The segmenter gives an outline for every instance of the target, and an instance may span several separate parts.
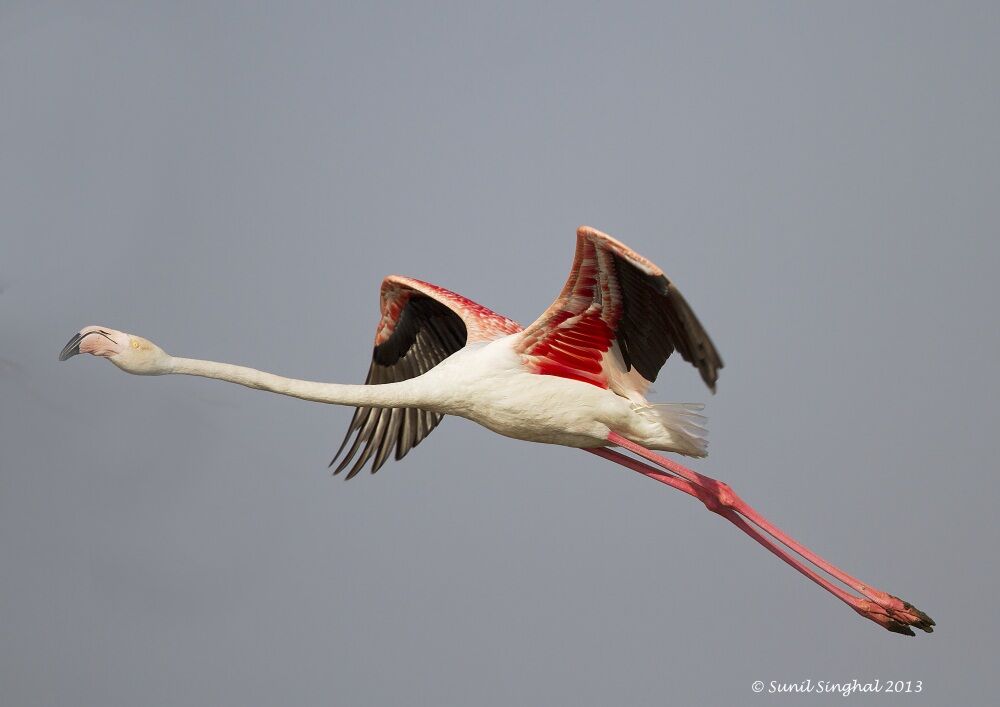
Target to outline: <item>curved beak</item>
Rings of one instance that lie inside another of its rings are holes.
[[[83,338],[82,333],[76,333],[62,350],[58,359],[60,361],[65,361],[73,356],[80,354],[80,343]]]

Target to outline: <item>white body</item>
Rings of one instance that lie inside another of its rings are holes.
[[[529,441],[577,447],[605,446],[609,431],[614,430],[647,447],[665,449],[675,446],[673,436],[649,410],[607,389],[561,377],[534,374],[525,370],[520,357],[512,348],[513,335],[486,344],[470,346],[456,353],[413,382],[417,398],[425,398],[427,403],[421,407],[446,414],[462,416],[504,436]]]

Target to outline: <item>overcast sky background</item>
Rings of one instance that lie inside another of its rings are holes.
[[[753,696],[753,680],[921,680],[923,693],[898,700],[904,704],[980,703],[996,699],[999,400],[996,276],[1000,259],[1000,17],[996,3],[734,3],[626,9],[622,4],[444,4],[420,9],[360,3],[64,3],[0,1],[0,700],[5,705],[421,705],[786,703],[843,704],[843,698]],[[89,357],[57,364],[58,350],[83,324],[103,324],[146,336],[174,354],[232,361],[298,377],[354,383],[367,373],[381,277],[396,272],[443,284],[527,324],[551,302],[565,280],[579,223],[608,231],[663,267],[684,290],[727,362],[714,398],[684,362],[670,361],[655,386],[660,400],[707,400],[712,454],[695,468],[725,480],[779,525],[858,576],[923,608],[939,622],[938,632],[907,640],[865,621],[688,497],[578,451],[508,441],[463,420],[449,419],[402,462],[346,483],[326,473],[351,412],[197,379],[132,377]]]

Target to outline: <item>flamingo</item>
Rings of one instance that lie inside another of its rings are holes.
[[[868,619],[893,632],[914,637],[913,627],[931,633],[936,622],[911,604],[860,581],[794,540],[746,503],[726,484],[692,470],[656,451],[703,458],[708,452],[701,405],[650,403],[645,395],[667,358],[675,351],[695,367],[713,393],[723,362],[712,341],[679,290],[656,265],[608,235],[587,226],[578,228],[574,263],[561,293],[537,320],[524,329],[514,321],[445,288],[396,274],[383,279],[380,295],[381,317],[377,325],[371,364],[364,386],[292,379],[233,364],[171,356],[146,338],[101,326],[87,326],[72,337],[59,356],[60,362],[82,352],[105,358],[126,373],[141,375],[180,374],[212,378],[310,401],[357,407],[346,435],[331,465],[341,458],[334,475],[346,469],[350,480],[370,461],[372,474],[393,454],[398,461],[430,434],[445,415],[459,415],[513,439],[575,447],[620,465],[696,498],[773,554]]]

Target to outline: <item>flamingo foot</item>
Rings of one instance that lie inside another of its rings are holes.
[[[859,598],[853,607],[858,614],[875,622],[892,632],[910,636],[916,636],[912,628],[916,628],[928,633],[932,633],[935,622],[925,613],[910,604],[891,595],[884,595],[891,600],[891,606]]]

